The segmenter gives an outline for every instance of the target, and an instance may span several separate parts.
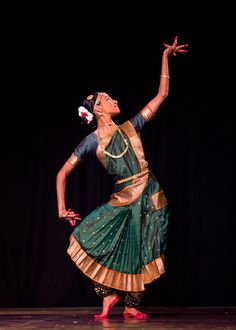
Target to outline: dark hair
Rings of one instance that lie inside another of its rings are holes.
[[[82,105],[90,112],[94,115],[93,119],[89,124],[85,117],[80,117],[81,121],[81,124],[87,126],[91,126],[89,127],[96,128],[97,126],[97,121],[96,116],[93,110],[94,110],[94,106],[98,95],[100,93],[96,92],[92,94],[91,94],[83,100],[83,101]]]

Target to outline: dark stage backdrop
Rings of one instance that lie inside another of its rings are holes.
[[[118,124],[134,115],[155,95],[158,89],[163,41],[172,42],[174,34],[179,34],[179,43],[189,43],[189,53],[170,58],[170,90],[168,98],[159,110],[154,120],[147,125],[141,134],[148,164],[165,190],[171,213],[168,250],[166,254],[166,274],[148,286],[143,305],[148,306],[234,306],[236,297],[235,272],[236,268],[235,251],[235,168],[234,155],[235,123],[233,119],[235,104],[232,80],[232,55],[228,50],[233,42],[225,34],[219,45],[219,32],[211,30],[202,34],[186,31],[157,31],[152,40],[141,34],[138,41],[130,34],[96,38],[92,36],[82,42],[78,36],[73,38],[52,35],[44,40],[26,38],[19,35],[6,41],[2,63],[1,112],[1,188],[0,293],[0,307],[100,306],[101,302],[94,292],[92,282],[80,272],[72,262],[66,252],[73,227],[57,218],[55,181],[57,172],[83,137],[90,132],[80,125],[77,109],[85,96],[95,91],[106,91],[120,103],[121,115],[115,120]],[[80,213],[83,217],[108,198],[113,186],[104,170],[95,159],[90,158],[74,170],[68,178],[67,205]]]

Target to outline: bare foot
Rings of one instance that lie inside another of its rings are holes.
[[[112,294],[103,298],[103,306],[102,313],[98,314],[95,315],[96,318],[104,318],[108,317],[110,310],[113,306],[119,299],[119,296],[116,294]]]
[[[132,314],[141,313],[140,311],[135,308],[127,307],[126,305],[125,310],[125,312],[132,313]]]
[[[102,313],[105,314],[106,314],[110,306],[110,305],[114,300],[117,296],[117,294],[112,294],[103,298],[103,308]]]
[[[148,314],[140,312],[140,311],[133,307],[134,308],[128,307],[126,306],[124,311],[123,313],[124,317],[132,317],[136,319],[148,319]]]

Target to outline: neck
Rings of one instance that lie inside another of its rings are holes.
[[[106,127],[117,126],[114,122],[109,122],[111,123],[106,123],[103,125],[98,125],[98,128]]]
[[[108,117],[109,116],[105,116],[107,117],[103,116],[99,118],[97,123],[97,127],[99,128],[104,127],[110,127],[114,125],[115,126],[117,125],[115,124],[110,116]]]

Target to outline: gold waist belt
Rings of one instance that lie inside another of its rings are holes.
[[[145,169],[145,170],[134,175],[123,179],[119,180],[116,181],[115,184],[119,184],[135,179],[141,177],[149,172],[149,169]]]

